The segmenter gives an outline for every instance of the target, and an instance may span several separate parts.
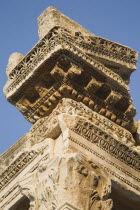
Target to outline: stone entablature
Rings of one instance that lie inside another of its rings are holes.
[[[121,186],[121,182],[122,183],[130,188],[133,193],[139,194],[140,189],[139,184],[140,180],[139,176],[140,172],[140,151],[138,152],[135,151],[135,145],[130,150],[130,143],[128,140],[128,147],[125,139],[130,138],[132,139],[131,133],[124,129],[115,124],[114,126],[114,130],[116,126],[119,128],[112,131],[108,128],[112,123],[112,122],[98,114],[94,112],[91,115],[91,110],[81,103],[78,103],[70,99],[63,99],[58,105],[57,107],[50,116],[39,120],[32,128],[30,132],[27,134],[28,139],[23,148],[19,145],[21,151],[20,153],[15,151],[15,157],[13,157],[14,160],[9,161],[10,166],[6,168],[4,172],[1,174],[0,187],[0,191],[2,190],[18,176],[22,171],[24,172],[25,168],[32,164],[34,160],[37,165],[39,164],[38,159],[40,155],[45,153],[48,157],[48,154],[53,161],[54,156],[60,156],[63,152],[63,150],[75,150],[80,152],[90,159],[94,159],[98,164],[104,170],[109,173],[112,180]],[[98,119],[104,120],[104,130],[102,130],[102,127],[98,121]],[[46,148],[49,148],[47,155],[46,152]],[[64,137],[60,140],[56,140],[61,138],[59,136]],[[122,136],[121,135],[120,141],[119,139],[120,132]],[[125,142],[120,142],[123,138]],[[25,149],[27,144],[29,149]],[[88,120],[88,115],[90,117]],[[18,147],[16,150],[18,151]],[[40,160],[42,159],[40,156]],[[48,145],[51,144],[52,146]]]
[[[74,99],[78,101],[82,101],[86,104],[93,109],[95,109],[100,113],[108,117],[112,120],[117,122],[119,124],[123,124],[124,127],[129,125],[130,120],[132,120],[135,113],[135,109],[131,103],[131,100],[126,89],[120,84],[120,89],[118,83],[118,91],[113,91],[116,89],[116,85],[114,84],[111,85],[111,82],[114,83],[113,76],[112,74],[112,81],[108,79],[107,82],[110,81],[110,85],[106,85],[103,81],[101,83],[92,76],[87,73],[83,73],[79,67],[74,64],[66,74],[64,70],[60,70],[59,66],[63,60],[63,56],[58,62],[56,66],[52,71],[47,73],[45,68],[45,75],[41,78],[39,83],[34,86],[34,82],[38,79],[38,74],[34,74],[33,76],[37,75],[35,80],[35,77],[32,81],[33,87],[30,87],[31,90],[27,89],[28,93],[26,94],[27,83],[25,83],[24,96],[19,96],[23,93],[23,89],[18,89],[18,95],[12,100],[16,100],[21,97],[18,101],[12,101],[12,103],[16,103],[16,105],[29,121],[34,122],[39,118],[44,116],[44,112],[49,114],[51,111],[57,104],[61,98],[66,97],[69,93],[69,97]],[[126,102],[125,103],[127,107],[124,107],[126,113],[116,108],[114,108],[114,104],[120,103]],[[89,77],[87,83],[82,87],[76,84],[77,82],[76,80],[80,80],[85,79],[86,76]],[[106,89],[109,94],[104,96],[105,99],[100,98],[99,94],[104,95],[103,91]],[[89,66],[85,65],[85,68],[88,67],[90,71],[90,74],[95,74],[95,73],[90,66],[91,64],[90,62]],[[71,65],[71,60],[65,59],[68,65]],[[43,82],[42,79],[47,81],[44,81],[48,87],[44,87],[45,84],[40,84]],[[109,104],[110,108],[108,111],[106,108]],[[121,99],[123,95],[125,95],[125,99]],[[97,60],[92,64],[97,63]],[[84,95],[81,93],[84,91]],[[93,94],[90,97],[89,94]],[[47,82],[49,78],[49,83]]]
[[[14,105],[21,111],[25,118],[34,124],[28,133],[12,146],[10,149],[0,156],[0,209],[5,210],[67,210],[95,210],[99,209],[104,210],[138,210],[140,205],[140,121],[137,122],[133,119],[136,113],[129,91],[128,83],[130,75],[136,69],[137,53],[130,48],[94,35],[89,32],[77,23],[71,20],[52,7],[49,7],[38,19],[39,36],[41,39],[33,49],[25,56],[19,53],[15,53],[10,56],[7,68],[8,81],[4,88],[4,92],[8,101]]]

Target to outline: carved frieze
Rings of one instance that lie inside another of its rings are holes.
[[[66,99],[62,99],[49,117],[46,117],[39,120],[34,125],[31,130],[32,136],[37,139],[36,136],[40,135],[50,137],[48,133],[54,133],[51,131],[55,130],[56,137],[60,134],[60,130],[58,126],[58,122],[57,117],[59,114],[66,113],[72,115],[77,115],[81,116],[87,120],[90,121],[102,129],[111,136],[116,136],[117,140],[126,144],[126,145],[133,146],[135,143],[134,139],[131,133],[127,130],[123,128],[115,123],[104,117],[92,110],[82,103],[81,102],[77,102],[71,99]],[[50,131],[47,130],[51,129],[50,130]],[[56,138],[55,135],[54,138]],[[49,124],[47,123],[50,122]],[[58,134],[57,133],[58,130]]]
[[[22,169],[23,171],[25,167],[27,167],[28,163],[29,165],[31,161],[37,156],[37,152],[35,151],[31,151],[29,152],[25,152],[20,155],[19,156],[19,157],[15,159],[16,160],[12,162],[9,167],[6,168],[0,175],[0,191],[7,185],[20,173],[21,173]]]

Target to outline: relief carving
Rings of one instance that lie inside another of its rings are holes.
[[[37,171],[32,174],[27,176],[22,180],[19,183],[20,192],[29,198],[31,202],[30,205],[31,205],[30,209],[38,210],[42,210],[46,209],[51,210],[55,209],[62,205],[65,202],[71,203],[73,205],[78,209],[84,210],[101,209],[108,209],[108,210],[112,208],[112,201],[108,197],[111,191],[111,183],[109,178],[107,174],[103,176],[100,172],[99,168],[92,162],[85,159],[79,154],[73,153],[74,154],[68,153],[54,160],[52,160],[53,164],[49,165],[49,161],[42,161],[39,165]],[[93,163],[94,167],[93,168],[92,164]]]
[[[111,194],[113,187],[117,190],[120,188],[121,195],[138,200],[140,189],[139,185],[140,181],[139,175],[140,169],[140,121],[136,122],[134,118],[136,111],[131,98],[128,83],[131,73],[136,69],[137,53],[130,48],[100,37],[93,35],[81,26],[68,18],[51,6],[38,18],[40,41],[24,56],[19,53],[15,53],[10,56],[6,72],[8,77],[8,81],[4,88],[4,93],[8,101],[14,105],[22,112],[24,117],[29,121],[34,124],[30,131],[24,140],[14,147],[9,150],[9,158],[7,154],[2,156],[4,163],[0,168],[1,172],[0,177],[0,194],[2,195],[0,199],[0,208],[4,209],[14,201],[17,197],[22,195],[27,197],[30,201],[30,210],[67,210],[111,210],[113,206]]]
[[[26,119],[33,123],[34,123],[39,119],[50,114],[54,108],[59,102],[61,98],[67,97],[72,98],[77,101],[79,101],[79,95],[81,95],[81,101],[93,110],[105,116],[116,123],[129,129],[132,131],[129,125],[136,113],[130,97],[127,84],[119,74],[114,72],[110,69],[109,65],[105,65],[101,58],[96,60],[96,57],[101,57],[114,60],[116,68],[121,68],[120,65],[128,65],[128,60],[134,64],[134,57],[136,63],[137,53],[129,48],[120,45],[96,36],[90,37],[85,36],[80,32],[74,32],[59,26],[55,26],[50,31],[23,59],[18,66],[16,66],[8,76],[12,79],[5,87],[5,94],[8,100],[14,104],[22,112]],[[130,106],[123,110],[117,105],[123,96],[125,96],[126,105],[130,102]],[[28,93],[30,88],[29,85],[32,81],[33,89],[32,94],[27,94],[21,97],[23,90]],[[48,80],[47,83],[43,80],[47,80],[52,78],[57,82],[53,82],[47,89]],[[41,74],[41,81],[38,83],[39,76]],[[61,95],[60,98],[56,96],[58,92]],[[109,83],[108,90],[104,89]],[[21,87],[18,90],[16,87],[17,85]],[[14,96],[15,94],[19,96],[19,98]],[[100,51],[102,52],[100,56]],[[15,75],[13,80],[13,75]]]

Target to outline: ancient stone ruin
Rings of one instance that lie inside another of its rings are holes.
[[[59,11],[52,7],[48,7],[38,18],[38,31],[40,39],[38,43],[24,56],[19,53],[15,53],[10,56],[6,72],[8,77],[8,80],[4,88],[4,93],[8,101],[19,109],[20,111],[27,120],[34,124],[29,132],[26,134],[8,150],[0,156],[0,210],[7,210],[98,210],[140,210],[140,128],[139,123],[134,120],[136,111],[131,98],[128,85],[131,73],[136,69],[136,65],[138,54],[130,48],[95,35],[91,33],[80,25],[59,12]]]

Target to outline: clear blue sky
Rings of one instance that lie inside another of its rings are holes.
[[[37,32],[37,17],[49,6],[53,6],[65,14],[85,27],[90,31],[95,34],[130,47],[139,52],[140,52],[140,0],[68,0],[0,0],[0,153],[4,152],[7,149],[27,132],[29,131],[31,124],[27,122],[16,108],[7,102],[3,94],[3,87],[7,80],[5,71],[9,56],[14,52],[19,52],[25,55],[39,40]],[[137,69],[138,69],[131,77],[131,83],[130,85],[132,98],[137,109],[137,113],[136,120],[140,118],[140,62],[138,62]]]

